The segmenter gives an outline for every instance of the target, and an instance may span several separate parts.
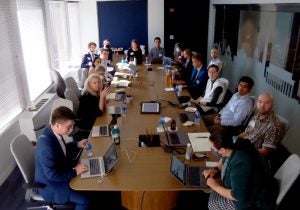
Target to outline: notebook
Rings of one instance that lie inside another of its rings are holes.
[[[111,135],[110,134],[110,132],[109,125],[100,125],[98,126],[93,126],[92,131],[92,137],[107,136]]]
[[[206,181],[202,173],[208,167],[204,166],[192,166],[185,164],[183,158],[182,160],[177,156],[173,154],[172,157],[171,161],[170,172],[184,185],[190,187],[196,187],[204,189],[208,189],[209,188],[206,183]]]
[[[175,147],[186,146],[188,142],[189,144],[189,139],[187,133],[180,131],[169,131],[166,129],[164,129],[164,131],[167,141],[167,145],[173,147]]]
[[[109,173],[113,168],[117,162],[118,160],[118,155],[114,143],[111,143],[111,144],[103,156],[99,157],[96,157],[83,159],[82,158],[80,162],[88,166],[89,170],[81,174],[81,178],[86,178],[99,176],[103,176]]]

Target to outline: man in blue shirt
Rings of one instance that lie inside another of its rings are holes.
[[[164,47],[163,49],[161,46],[161,41],[160,37],[155,37],[154,41],[154,45],[156,45],[152,48],[151,49],[149,55],[150,60],[151,58],[151,63],[156,64],[162,64],[163,60],[163,58],[165,55]]]
[[[230,100],[222,110],[215,116],[212,115],[207,117],[203,115],[203,119],[205,123],[208,127],[213,124],[218,125],[220,125],[226,127],[230,127],[234,128],[233,132],[237,129],[239,129],[241,125],[242,125],[249,115],[251,115],[254,109],[255,104],[253,104],[253,100],[249,94],[254,84],[254,82],[251,78],[247,76],[244,76],[240,78],[238,86],[238,91],[234,94],[233,95]]]

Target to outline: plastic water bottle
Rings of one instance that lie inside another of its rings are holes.
[[[86,142],[85,147],[86,152],[88,157],[92,157],[92,145],[90,143]]]
[[[164,117],[160,117],[159,122],[159,127],[164,128],[165,122]]]
[[[120,130],[117,125],[114,125],[114,127],[111,132],[112,136],[112,141],[117,145],[121,144],[120,143]]]
[[[194,118],[194,121],[195,125],[199,125],[200,123],[200,114],[198,110],[196,110]]]
[[[188,143],[186,149],[185,158],[186,160],[190,160],[192,157],[192,153],[193,151],[191,143]]]
[[[122,65],[125,65],[125,58],[123,56],[121,60]]]
[[[124,100],[121,106],[121,112],[122,116],[126,116],[126,112],[127,108],[126,100]]]

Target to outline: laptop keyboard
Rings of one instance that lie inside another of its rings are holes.
[[[179,115],[181,123],[185,123],[185,122],[189,121],[189,119],[186,113],[180,113],[180,115]]]
[[[90,170],[90,174],[93,175],[101,174],[100,173],[100,163],[98,158],[92,158],[94,159],[89,159]]]
[[[180,144],[180,141],[177,134],[175,133],[170,133],[170,139],[172,144]]]
[[[104,136],[107,135],[108,135],[108,127],[106,126],[100,126],[100,135]]]
[[[202,174],[202,172],[206,169],[208,169],[205,167],[189,167],[189,185],[198,186],[202,188],[208,188],[206,180]]]

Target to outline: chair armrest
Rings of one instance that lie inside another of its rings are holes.
[[[45,184],[31,183],[24,183],[23,185],[23,189],[27,190],[32,189],[33,190],[37,189],[41,189],[45,187],[46,185]]]

